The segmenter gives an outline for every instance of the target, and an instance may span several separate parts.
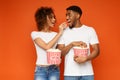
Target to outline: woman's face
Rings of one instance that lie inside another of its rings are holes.
[[[55,25],[56,21],[55,15],[52,13],[48,16],[47,15],[47,20],[48,26],[53,27]]]

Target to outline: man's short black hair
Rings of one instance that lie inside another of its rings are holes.
[[[82,11],[80,7],[73,5],[69,7],[65,10],[71,10],[76,12],[80,14],[81,15],[82,15]]]

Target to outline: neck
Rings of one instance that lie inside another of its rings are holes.
[[[49,26],[44,26],[44,29],[40,30],[43,32],[50,32],[51,31]]]
[[[81,25],[83,24],[79,21],[77,21],[75,27],[76,28],[83,26]]]

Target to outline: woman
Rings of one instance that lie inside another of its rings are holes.
[[[46,7],[42,7],[38,9],[35,14],[35,18],[38,29],[38,31],[33,31],[31,34],[31,36],[36,48],[37,56],[36,66],[35,73],[35,80],[59,80],[59,76],[60,72],[59,71],[59,67],[56,65],[49,65],[47,62],[46,50],[50,49],[51,48],[56,48],[56,45],[58,40],[62,34],[64,29],[66,25],[67,24],[63,23],[59,26],[59,31],[58,33],[51,31],[51,27],[53,27],[54,26],[56,21],[54,13],[52,8]]]

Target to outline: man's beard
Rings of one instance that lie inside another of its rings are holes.
[[[74,26],[69,26],[70,29],[74,28],[72,27]]]
[[[76,20],[75,19],[72,23],[72,25],[69,25],[70,30],[71,29],[74,28],[76,24]]]
[[[72,24],[72,25],[68,27],[71,29],[75,26]]]

